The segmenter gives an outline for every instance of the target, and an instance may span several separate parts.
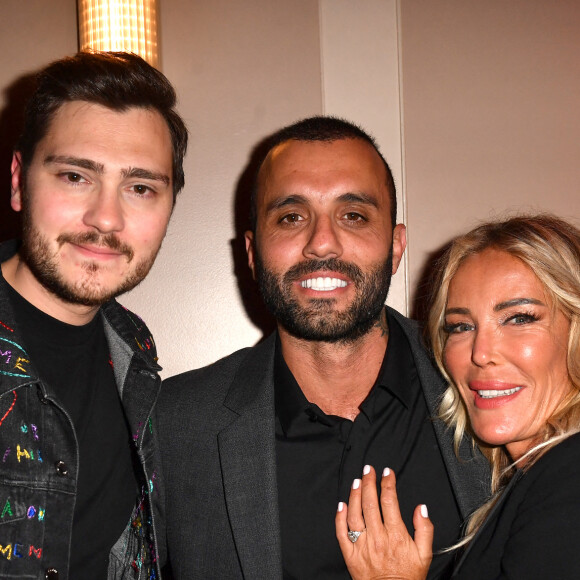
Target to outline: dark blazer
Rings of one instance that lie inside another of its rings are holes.
[[[580,578],[580,502],[577,497],[580,486],[580,433],[556,445],[524,474],[520,472],[512,481],[467,549],[454,572],[453,580],[576,580]]]
[[[158,423],[167,493],[167,539],[170,559],[176,579],[247,579],[270,580],[282,578],[281,552],[276,475],[274,388],[273,381],[275,334],[253,348],[239,351],[208,367],[171,378],[165,382],[157,405]],[[471,445],[466,441],[461,450],[464,461],[458,461],[453,451],[451,432],[438,420],[434,426],[461,514],[464,518],[487,497],[489,486],[488,462],[481,456],[472,454]],[[434,370],[421,343],[415,324],[390,309],[402,327],[409,340],[429,409],[434,415],[444,386],[441,376]]]

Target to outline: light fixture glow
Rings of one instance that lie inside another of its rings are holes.
[[[81,51],[115,51],[132,52],[142,57],[153,66],[158,67],[157,14],[156,0],[78,0],[79,20],[79,43]]]

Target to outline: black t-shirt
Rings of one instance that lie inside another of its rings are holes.
[[[137,489],[129,430],[116,386],[102,319],[98,314],[90,323],[80,326],[66,324],[40,311],[10,287],[10,298],[27,351],[42,380],[55,394],[60,404],[72,420],[79,448],[79,470],[76,501],[73,522],[69,578],[88,580],[101,580],[107,577],[109,552],[128,524],[137,496]]]
[[[461,519],[428,411],[409,344],[398,323],[389,316],[389,338],[387,350],[375,385],[360,407],[361,411],[354,421],[325,414],[321,409],[307,401],[286,364],[278,344],[275,361],[276,451],[284,579],[350,579],[336,539],[334,522],[338,501],[348,501],[352,480],[361,477],[365,463],[375,467],[379,481],[384,467],[394,468],[397,479],[397,489],[402,516],[408,529],[413,534],[412,514],[418,504],[426,504],[435,527],[434,550],[452,545],[460,535]],[[435,578],[448,571],[453,555],[434,556],[429,578]]]

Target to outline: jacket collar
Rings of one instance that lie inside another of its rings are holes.
[[[138,316],[123,306],[113,299],[102,306],[100,312],[106,322],[110,325],[121,340],[130,350],[141,363],[146,368],[156,373],[161,370],[158,360],[156,345],[152,335],[143,320]],[[107,332],[110,344],[111,340],[110,333]]]
[[[238,414],[242,414],[247,409],[266,407],[274,409],[274,391],[273,387],[274,367],[274,356],[277,333],[276,331],[258,345],[248,351],[246,358],[242,361],[224,401],[224,406]]]

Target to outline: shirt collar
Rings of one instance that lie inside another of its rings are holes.
[[[276,342],[274,362],[275,407],[276,414],[285,435],[287,436],[293,422],[302,418],[305,413],[318,415],[323,421],[326,416],[316,405],[311,403],[307,400],[284,359],[279,336],[277,336]]]
[[[417,373],[413,355],[408,340],[396,319],[386,309],[386,313],[389,335],[386,353],[375,385],[387,390],[408,408],[412,405],[413,396],[409,386],[417,378]],[[361,406],[361,410],[367,403],[372,402],[372,398],[368,397]]]

